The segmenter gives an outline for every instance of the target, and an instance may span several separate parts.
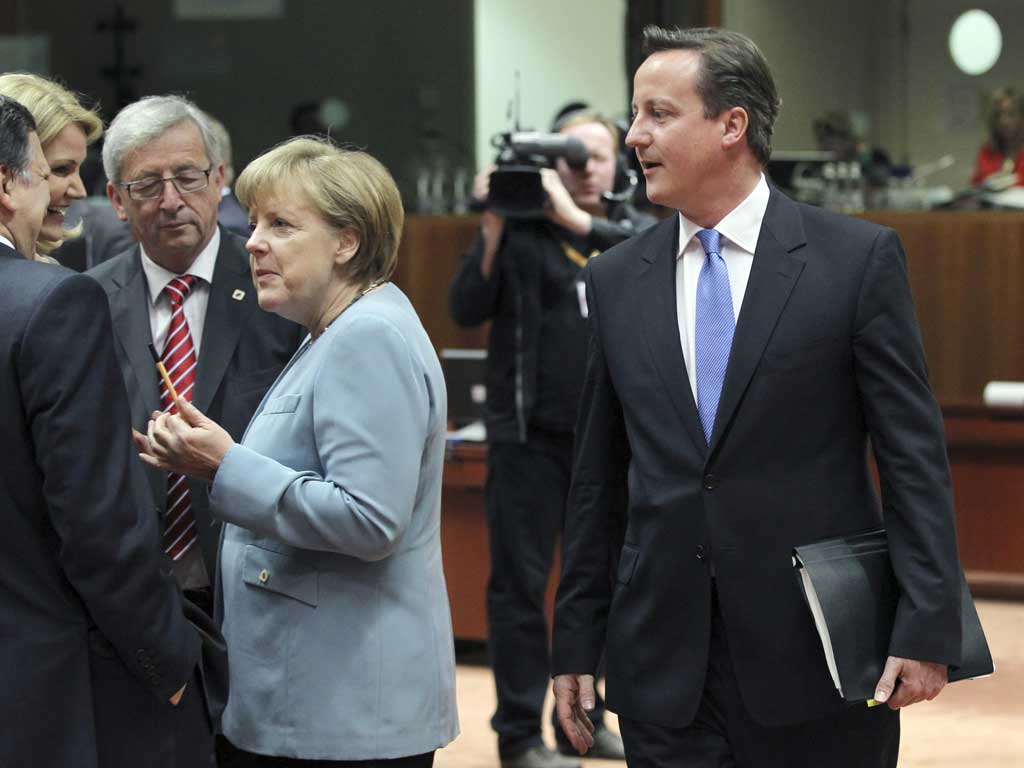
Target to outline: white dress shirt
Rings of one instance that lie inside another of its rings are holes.
[[[769,200],[770,191],[763,173],[758,183],[750,194],[714,227],[721,234],[721,255],[727,267],[733,306],[734,318],[738,318],[747,286],[761,226]],[[676,273],[676,301],[680,340],[691,389],[695,403],[697,399],[695,360],[695,317],[697,281],[707,255],[695,234],[703,228],[689,220],[680,213],[679,241]]]
[[[206,247],[201,252],[186,273],[199,278],[184,302],[183,309],[197,358],[199,358],[211,285],[220,241],[220,231],[218,227]],[[148,286],[150,301],[148,309],[154,346],[158,354],[163,354],[172,314],[170,298],[163,292],[168,283],[179,275],[166,269],[155,262],[146,254],[144,246],[140,244],[141,262]],[[212,583],[206,571],[200,546],[196,544],[179,560],[173,563],[175,575],[182,589],[194,589],[208,586]]]
[[[187,273],[199,278],[183,305],[197,359],[200,354],[205,318],[220,239],[220,231],[218,227],[207,245],[192,264]],[[163,292],[168,283],[179,275],[164,268],[151,259],[140,244],[142,266],[147,282],[150,296],[149,315],[153,342],[158,355],[163,353],[172,313],[170,298]]]
[[[12,241],[4,236],[0,235],[0,244],[1,242],[17,252],[17,249]]]

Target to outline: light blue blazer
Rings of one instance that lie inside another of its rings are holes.
[[[440,547],[440,515],[447,404],[441,369],[432,345],[407,297],[390,283],[360,299],[337,318],[315,342],[303,344],[258,407],[241,443],[229,449],[211,488],[212,509],[226,524],[222,540],[220,602],[230,661],[230,693],[222,724],[225,735],[238,747],[257,753],[306,759],[360,760],[393,758],[429,752],[458,736],[453,635]]]

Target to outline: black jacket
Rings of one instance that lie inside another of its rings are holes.
[[[759,235],[709,445],[705,439],[680,346],[674,281],[679,223],[670,219],[592,261],[585,271],[590,300],[591,349],[580,413],[553,634],[553,672],[593,673],[604,654],[608,706],[622,717],[677,728],[690,724],[701,701],[708,666],[712,591],[711,564],[732,665],[744,705],[756,722],[775,728],[847,711],[830,678],[821,645],[792,567],[793,546],[885,525],[900,595],[889,651],[894,656],[954,665],[960,662],[960,595],[953,499],[940,410],[931,392],[902,249],[894,231],[793,202],[773,190]],[[869,438],[880,478],[881,500],[876,492],[868,460]],[[617,567],[605,555],[618,552]],[[845,738],[842,728],[828,738]]]
[[[585,258],[619,243],[654,222],[654,218],[623,204],[611,210],[609,219],[594,218],[591,234],[582,239],[544,220],[507,220],[493,271],[485,280],[479,266],[483,255],[483,239],[479,236],[466,255],[450,289],[450,312],[456,323],[468,327],[491,321],[486,379],[487,397],[484,414],[489,442],[525,442],[529,427],[569,433],[573,430],[586,361],[587,327],[577,290],[581,269],[566,253],[563,243]]]
[[[205,715],[185,721],[182,715],[197,693],[190,684],[177,711],[167,700],[190,678],[200,655],[200,638],[183,616],[181,599],[160,552],[158,519],[151,511],[140,463],[128,432],[128,402],[113,350],[113,339],[104,291],[90,278],[53,265],[32,262],[0,244],[0,438],[4,452],[0,467],[0,505],[5,523],[0,552],[0,766],[111,768],[142,765],[171,768],[176,741],[194,742],[209,736]],[[132,753],[131,745],[146,743],[146,754]]]

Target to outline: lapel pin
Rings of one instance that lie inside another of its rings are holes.
[[[232,295],[232,298],[237,301],[243,300],[245,296],[245,291],[239,289],[235,289]]]

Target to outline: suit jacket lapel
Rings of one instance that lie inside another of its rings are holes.
[[[222,229],[221,238],[207,308],[197,370],[193,402],[201,411],[206,412],[222,382],[225,372],[237,346],[243,326],[256,303],[247,260],[233,236]],[[238,294],[243,299],[235,299]]]
[[[714,452],[743,395],[792,291],[806,262],[791,254],[806,243],[798,208],[789,200],[773,188],[762,225],[743,302],[738,320],[709,448],[710,452]]]
[[[127,385],[133,426],[144,431],[149,415],[156,410],[160,410],[159,395],[159,376],[148,347],[152,340],[149,312],[150,301],[147,282],[141,264],[140,250],[136,244],[129,258],[123,260],[123,267],[120,272],[113,275],[112,280],[117,288],[110,296],[111,317],[115,335],[122,347],[131,373],[135,380],[135,386]],[[145,471],[158,511],[162,512],[166,497],[166,474],[147,467]]]
[[[130,399],[143,405],[143,413],[132,413],[135,425],[144,424],[150,413],[159,409],[159,376],[148,347],[152,340],[149,310],[150,301],[147,283],[141,265],[139,249],[137,245],[130,258],[124,261],[124,270],[113,278],[118,290],[110,299],[112,321],[115,333],[122,346],[137,384],[137,396]]]
[[[673,404],[700,453],[706,453],[707,447],[690,384],[680,342],[676,300],[675,270],[677,260],[679,219],[674,217],[674,225],[667,221],[659,225],[638,259],[638,274],[645,330],[643,334],[656,367]]]

